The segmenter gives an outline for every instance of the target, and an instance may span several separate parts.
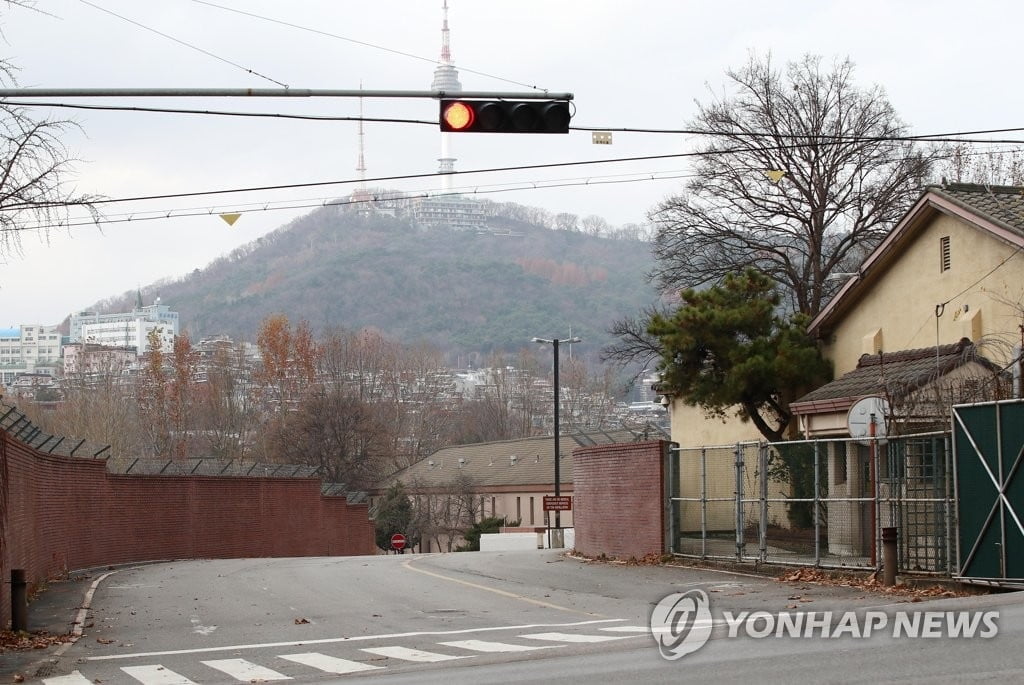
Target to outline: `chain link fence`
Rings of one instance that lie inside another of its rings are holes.
[[[670,462],[670,540],[672,553],[688,557],[841,568],[880,568],[882,528],[897,528],[900,568],[909,572],[949,574],[953,569],[953,508],[951,443],[949,433],[929,433],[880,439],[837,439],[771,443],[749,442],[698,448],[674,448]]]

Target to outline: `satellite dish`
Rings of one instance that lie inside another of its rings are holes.
[[[868,396],[860,399],[849,410],[847,420],[848,429],[851,437],[862,441],[865,445],[870,444],[872,417],[874,422],[874,436],[879,439],[877,444],[885,444],[885,440],[880,439],[886,437],[886,420],[889,413],[889,405],[886,399],[879,396]]]

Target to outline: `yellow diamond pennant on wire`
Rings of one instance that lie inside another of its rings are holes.
[[[786,175],[786,171],[782,170],[769,170],[765,172],[767,176],[773,183],[777,183]]]
[[[219,215],[229,226],[233,226],[240,217],[242,213],[222,213]]]

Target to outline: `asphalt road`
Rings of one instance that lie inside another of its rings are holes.
[[[768,578],[703,569],[596,563],[567,558],[556,551],[357,557],[191,561],[120,568],[96,583],[82,639],[59,653],[42,655],[46,667],[29,671],[29,681],[52,685],[117,684],[176,685],[273,681],[336,683],[362,677],[381,683],[432,682],[675,682],[699,678],[714,682],[959,682],[963,681],[1024,682],[1024,595],[1017,593],[915,603],[854,588],[781,582]],[[668,629],[653,637],[649,628],[652,613],[664,596],[700,590],[708,600],[707,644],[673,661],[662,657],[657,641]],[[832,613],[832,625],[849,609],[860,627],[870,615],[888,624],[868,638],[821,636],[832,628],[811,629],[811,637],[754,637],[782,612]],[[962,609],[990,613],[994,637],[950,638],[939,628],[935,637],[891,637],[897,612],[936,617],[936,625]],[[759,620],[735,621],[739,612],[761,612]]]

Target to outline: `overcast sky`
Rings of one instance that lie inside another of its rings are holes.
[[[524,91],[531,86],[575,94],[575,126],[679,129],[695,114],[694,100],[708,101],[708,88],[721,90],[726,68],[742,66],[751,52],[770,53],[778,64],[811,52],[832,59],[852,58],[858,85],[882,84],[900,116],[919,134],[1019,126],[1024,94],[1017,81],[1024,3],[871,0],[798,2],[662,0],[449,0],[451,48],[464,90]],[[173,87],[276,88],[274,81],[296,88],[428,90],[440,50],[441,0],[348,1],[180,0],[38,0],[43,13],[2,6],[3,55],[20,67],[19,86],[80,88]],[[39,114],[74,118],[83,131],[69,131],[65,141],[78,162],[74,182],[79,191],[113,198],[354,179],[358,147],[357,124],[349,121],[318,122],[39,108]],[[196,209],[208,216],[112,223],[24,237],[22,254],[0,256],[0,326],[55,323],[103,298],[185,274],[310,210],[249,211],[229,228],[217,212],[313,204],[350,193],[351,184],[290,190],[109,205],[103,210],[110,219]],[[454,182],[496,201],[511,201],[584,216],[596,213],[615,225],[644,221],[647,210],[679,187],[688,168],[685,158],[467,175]],[[692,150],[696,142],[681,135],[615,133],[612,146],[593,146],[589,132],[561,136],[453,135],[458,171],[676,153]],[[432,174],[441,147],[436,126],[368,122],[365,128],[367,177]],[[212,99],[192,100],[74,100],[90,103],[349,116],[359,114],[357,99]],[[437,120],[435,100],[363,100],[364,116]],[[413,191],[437,190],[441,183],[429,177],[378,184]],[[580,183],[589,179],[590,185],[534,189],[531,184]],[[645,177],[655,180],[608,184],[597,182]]]

